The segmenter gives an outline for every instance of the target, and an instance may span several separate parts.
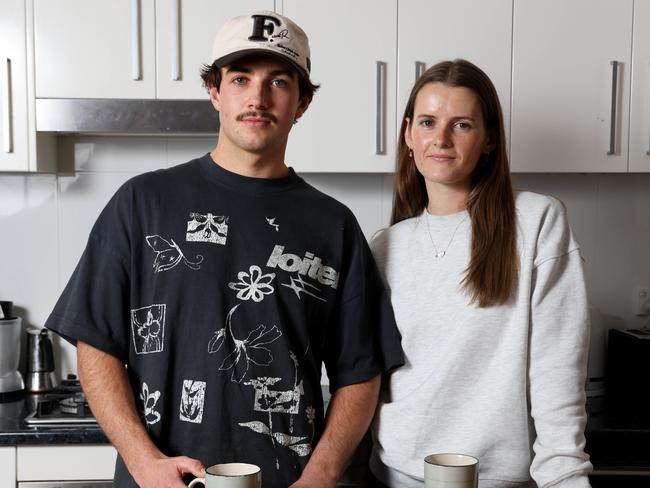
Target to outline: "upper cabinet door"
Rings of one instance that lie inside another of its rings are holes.
[[[228,20],[236,16],[246,15],[258,10],[274,11],[274,0],[232,0],[228,1],[198,0],[185,1],[177,0],[156,0],[156,59],[157,99],[208,99],[208,94],[203,86],[199,73],[203,65],[210,62],[213,40],[220,27]]]
[[[34,0],[35,72],[36,98],[104,98],[155,99],[154,0],[64,0],[60,1],[44,0]]]
[[[650,172],[650,3],[646,0],[637,0],[634,4],[634,33],[632,57],[632,80],[630,113],[630,121],[629,168],[630,172]]]
[[[0,70],[0,171],[20,171],[28,169],[28,142],[26,62],[25,55],[26,50],[25,21],[25,4],[23,0],[0,0]]]
[[[300,171],[343,172],[389,172],[394,168],[395,132],[396,26],[397,0],[330,0],[326,2],[307,2],[303,0],[284,0],[284,14],[296,21],[307,33],[311,45],[312,80],[321,85],[307,111],[292,130],[289,139],[286,162]]]
[[[456,0],[452,2],[441,0],[410,0],[399,2],[399,35],[398,102],[397,113],[399,118],[397,128],[401,127],[401,118],[417,74],[440,61],[463,58],[477,65],[488,75],[496,87],[502,107],[505,121],[506,133],[508,133],[510,109],[512,11],[512,0]]]
[[[513,171],[537,172],[627,172],[630,62],[633,0],[516,0],[514,4],[511,157]]]

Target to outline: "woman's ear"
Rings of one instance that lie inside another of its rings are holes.
[[[407,117],[404,120],[404,132],[403,136],[406,143],[408,147],[412,150],[413,142],[410,129],[410,119],[411,118]]]
[[[496,138],[493,130],[488,132],[488,136],[483,152],[485,153],[489,153],[493,151],[496,147]]]

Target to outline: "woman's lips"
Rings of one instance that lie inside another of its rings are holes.
[[[450,155],[444,154],[432,154],[427,156],[428,159],[432,159],[436,161],[447,162],[455,159],[455,157]]]

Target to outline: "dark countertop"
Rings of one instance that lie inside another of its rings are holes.
[[[18,397],[15,401],[0,401],[0,446],[15,445],[61,444],[101,444],[109,442],[102,430],[98,427],[34,427],[26,425],[23,419],[34,409],[35,401],[39,396],[27,394]]]

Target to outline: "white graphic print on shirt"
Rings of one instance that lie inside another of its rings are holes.
[[[276,224],[275,221],[276,220],[275,218],[271,218],[265,217],[268,224],[274,228],[276,232],[279,232],[279,224]]]
[[[332,287],[333,289],[337,288],[339,277],[338,273],[333,267],[322,265],[322,259],[307,251],[302,259],[297,255],[284,252],[285,247],[281,245],[275,245],[269,258],[266,264],[267,267],[276,268],[292,273],[295,272],[302,276],[307,276],[312,279],[317,280],[320,284]]]
[[[216,216],[211,213],[203,214],[194,212],[190,213],[190,219],[187,224],[186,240],[196,242],[206,242],[225,245],[228,231],[228,223],[229,217],[225,216]]]
[[[280,283],[282,286],[290,288],[297,295],[300,300],[301,298],[300,293],[304,293],[317,299],[326,302],[326,300],[307,290],[307,286],[317,291],[321,290],[317,287],[304,281],[300,275],[295,276],[297,277],[290,277],[290,283]]]
[[[241,271],[237,275],[239,282],[230,282],[228,286],[233,290],[238,291],[237,298],[241,300],[247,300],[251,299],[256,302],[262,301],[265,295],[274,293],[274,289],[271,283],[275,277],[275,273],[263,275],[260,267],[256,265],[251,265],[248,273]]]
[[[315,410],[311,405],[305,409],[308,424],[312,425],[311,440],[306,442],[308,435],[293,435],[293,418],[291,416],[290,433],[274,432],[273,427],[273,413],[284,415],[295,415],[299,413],[300,397],[304,394],[303,381],[298,381],[298,360],[294,353],[290,351],[290,356],[294,364],[294,374],[293,389],[287,391],[271,390],[269,387],[279,382],[282,378],[260,377],[246,382],[243,384],[251,386],[255,389],[254,411],[267,413],[268,425],[262,421],[257,420],[246,422],[239,422],[239,426],[248,428],[257,433],[269,436],[275,452],[276,443],[297,453],[301,458],[311,453],[313,439],[315,431],[314,423],[315,415]],[[276,469],[280,469],[279,459],[276,454]]]
[[[203,410],[205,398],[206,382],[200,381],[189,380],[185,379],[183,383],[183,387],[179,415],[180,420],[195,423],[202,423]]]
[[[150,393],[147,383],[143,381],[140,396],[142,403],[142,410],[145,421],[147,425],[152,425],[160,421],[161,417],[160,413],[156,411],[156,405],[161,395],[160,391],[155,391]]]
[[[235,337],[232,327],[232,317],[235,311],[241,304],[237,304],[230,311],[226,319],[226,327],[216,330],[208,345],[208,350],[210,354],[218,352],[223,345],[226,355],[218,369],[223,371],[232,369],[231,382],[240,383],[246,376],[251,363],[260,366],[268,366],[273,362],[273,356],[270,350],[265,346],[275,341],[283,335],[276,325],[269,329],[262,324],[250,332],[246,338],[242,340]]]
[[[194,270],[200,269],[200,265],[203,260],[203,255],[198,255],[195,257],[196,261],[192,262],[188,260],[173,239],[167,240],[158,235],[145,236],[147,243],[155,252],[155,256],[153,266],[155,272],[160,272],[169,270],[177,266],[182,260],[187,267]]]
[[[166,304],[155,304],[148,306],[131,310],[131,323],[134,346],[136,354],[147,354],[161,352],[164,350],[164,339]]]

